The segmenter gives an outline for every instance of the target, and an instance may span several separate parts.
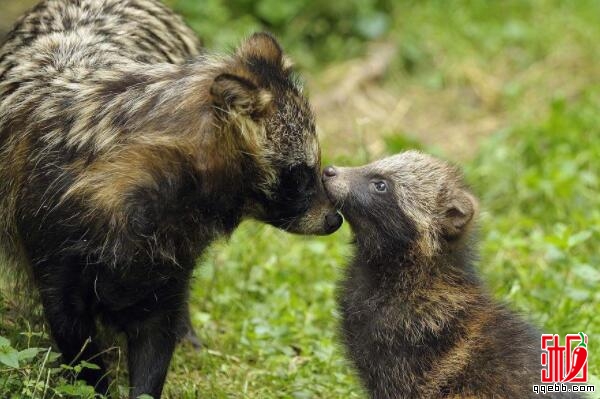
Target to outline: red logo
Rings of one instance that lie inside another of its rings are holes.
[[[586,334],[581,332],[578,334],[566,334],[564,346],[560,346],[560,337],[556,334],[543,334],[541,337],[541,365],[546,368],[541,369],[541,383],[586,383],[588,378],[588,352],[587,348],[588,338]]]

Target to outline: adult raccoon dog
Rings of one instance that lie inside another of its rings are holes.
[[[255,218],[288,231],[306,234],[329,234],[338,228],[342,221],[326,197],[320,179],[320,154],[312,112],[278,43],[269,34],[254,34],[231,55],[200,54],[197,39],[176,15],[155,0],[45,0],[19,21],[0,49],[0,239],[6,259],[19,270],[29,270],[37,286],[51,333],[67,363],[77,358],[91,359],[102,367],[98,370],[83,370],[81,377],[104,393],[108,387],[94,338],[97,319],[127,334],[129,372],[133,398],[145,393],[159,398],[176,341],[186,332],[187,290],[195,260],[213,239],[231,233],[243,218]],[[80,352],[89,336],[93,340]]]
[[[474,246],[470,236],[470,229],[477,210],[477,201],[467,189],[460,172],[455,168],[442,161],[418,152],[410,151],[357,168],[325,168],[323,176],[325,188],[354,231],[356,254],[339,289],[339,305],[342,322],[342,335],[348,353],[366,389],[374,399],[425,398],[516,398],[537,397],[532,386],[540,383],[540,336],[526,323],[490,297],[478,279],[472,265]],[[548,397],[579,397],[574,394],[555,394]]]

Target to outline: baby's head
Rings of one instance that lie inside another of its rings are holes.
[[[327,193],[351,226],[358,241],[372,249],[388,250],[391,248],[398,251],[417,250],[420,255],[433,256],[442,249],[460,242],[466,235],[477,211],[477,201],[467,188],[461,173],[457,168],[444,161],[416,151],[408,151],[359,167],[336,167],[332,166],[325,168],[322,179]]]

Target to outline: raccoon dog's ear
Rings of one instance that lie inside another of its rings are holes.
[[[290,58],[286,56],[282,48],[276,39],[270,34],[266,32],[259,32],[252,35],[241,44],[237,50],[237,55],[242,61],[247,63],[266,62],[271,65],[273,65],[280,69],[285,73],[290,73],[293,67],[293,63]]]
[[[254,33],[240,45],[237,51],[238,56],[244,60],[248,60],[253,58],[265,60],[277,65],[281,65],[283,58],[283,50],[275,38],[271,34],[264,32]]]
[[[272,94],[267,90],[258,88],[253,82],[243,77],[236,75],[227,73],[223,73],[215,78],[210,89],[213,104],[217,112],[224,116],[248,116],[254,119],[260,118],[266,114],[270,108],[272,101]]]
[[[467,231],[471,221],[473,220],[478,208],[478,203],[475,197],[464,189],[458,189],[451,193],[450,200],[446,202],[443,212],[442,230],[447,239],[455,239],[460,237]]]

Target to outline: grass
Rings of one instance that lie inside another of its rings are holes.
[[[189,373],[181,373],[182,379],[172,378],[167,388],[173,397],[185,397],[186,385],[202,387],[202,392],[212,397],[324,397],[340,397],[349,395],[348,386],[357,389],[339,352],[335,336],[334,309],[334,282],[347,253],[347,248],[340,243],[348,240],[348,232],[346,228],[339,235],[321,239],[287,236],[274,229],[246,222],[227,243],[222,243],[212,250],[202,268],[198,270],[193,296],[197,311],[194,318],[207,349],[197,356],[183,350],[176,354],[176,363],[196,377],[189,381]],[[216,378],[205,378],[207,372]]]
[[[361,60],[348,60],[342,44],[331,57],[320,59],[319,54],[330,50],[336,38],[322,48],[286,32],[285,25],[272,24],[293,57],[302,59],[322,131],[323,154],[328,162],[357,164],[410,147],[418,147],[461,163],[482,204],[479,269],[492,293],[531,320],[542,332],[562,334],[586,331],[590,340],[590,373],[600,377],[600,289],[600,256],[597,251],[600,233],[600,91],[598,71],[600,26],[595,21],[599,6],[595,1],[455,2],[428,1],[398,4],[387,12],[386,29],[378,40],[398,44],[385,72],[348,89],[342,101],[329,101],[328,95],[361,66]],[[169,398],[364,398],[336,338],[335,285],[350,253],[348,227],[329,237],[296,237],[253,222],[245,222],[229,240],[216,243],[198,264],[191,298],[193,321],[205,346],[197,352],[185,345],[176,350],[165,392]],[[0,397],[41,397],[70,390],[86,398],[85,387],[73,388],[50,351],[41,327],[12,312],[12,298],[0,299],[0,335],[10,338],[10,346],[0,344]],[[198,27],[203,23],[191,0],[172,1]],[[369,54],[370,44],[358,34],[346,54]],[[208,42],[217,47],[246,33],[242,27],[230,38]],[[374,2],[361,15],[371,18],[382,3]],[[218,24],[234,23],[236,15],[230,11]],[[19,366],[10,368],[2,359],[16,359]],[[246,21],[251,28],[261,19],[248,16]],[[303,57],[302,52],[313,50],[317,56]],[[595,378],[596,391],[600,391],[600,381]],[[341,38],[353,32],[338,33]]]

